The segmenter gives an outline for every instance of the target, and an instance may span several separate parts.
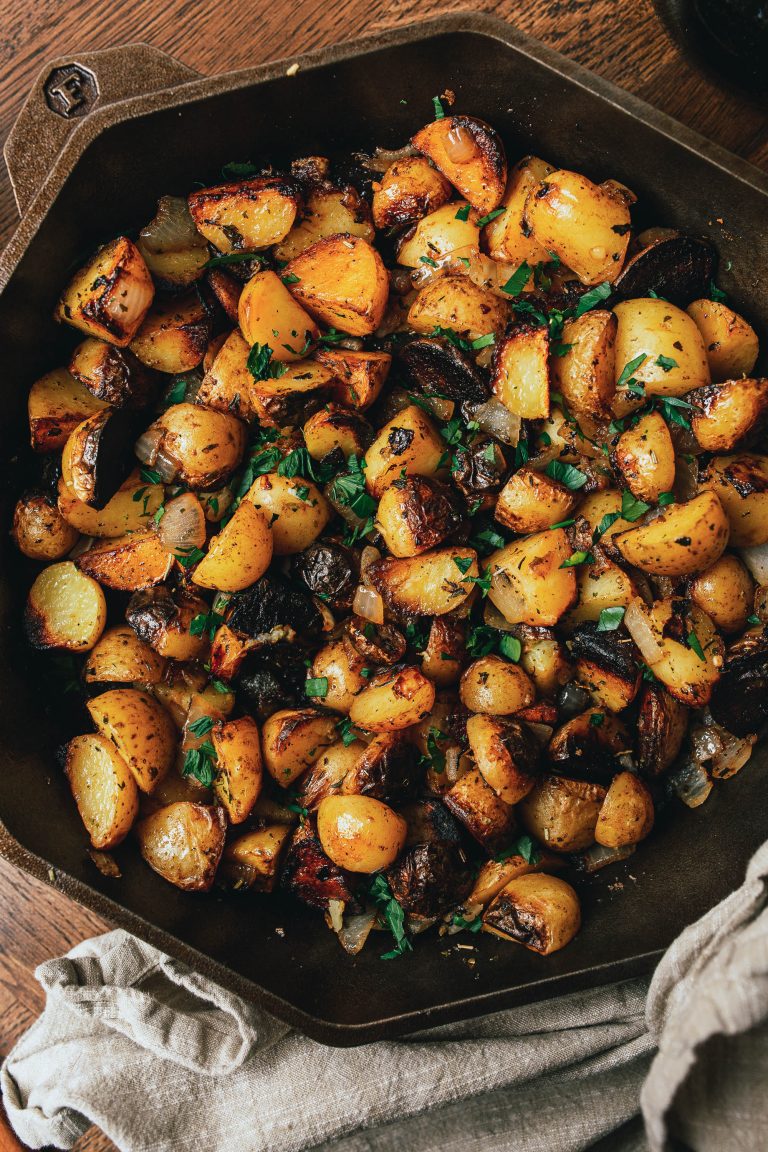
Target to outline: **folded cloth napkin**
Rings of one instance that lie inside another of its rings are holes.
[[[16,1133],[29,1146],[70,1148],[91,1124],[97,1124],[123,1152],[300,1152],[433,1152],[575,1152],[592,1147],[609,1152],[692,1148],[698,1152],[768,1149],[768,843],[753,857],[743,886],[679,937],[662,960],[651,981],[635,980],[357,1049],[336,1050],[315,1043],[121,930],[80,944],[65,957],[43,963],[35,974],[47,993],[45,1012],[14,1048],[0,1072],[5,1107]]]

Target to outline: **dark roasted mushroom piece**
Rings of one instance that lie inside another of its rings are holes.
[[[386,876],[393,894],[406,912],[423,917],[434,917],[460,903],[468,896],[473,883],[472,873],[463,850],[455,843],[432,840],[406,849],[395,864],[387,871]]]
[[[296,706],[306,701],[304,689],[306,678],[306,668],[303,651],[293,644],[279,643],[255,650],[247,655],[235,683],[238,701],[245,711],[262,721],[280,709]]]
[[[357,563],[353,552],[342,544],[327,539],[313,543],[293,559],[292,572],[312,593],[336,610],[347,610],[351,607],[357,581]]]
[[[628,739],[618,722],[595,709],[591,709],[570,719],[555,731],[548,746],[548,757],[556,774],[594,783],[607,784],[621,767],[616,758],[620,753],[628,751]]]
[[[175,621],[179,614],[179,609],[170,589],[165,585],[158,585],[151,588],[135,592],[129,601],[126,611],[126,620],[140,639],[152,646],[160,635]]]
[[[708,295],[710,282],[715,278],[717,259],[716,249],[708,240],[682,235],[654,241],[630,259],[614,283],[614,291],[621,300],[648,296],[650,291],[678,306],[685,307],[694,300]]]
[[[748,633],[733,644],[727,654],[721,677],[714,687],[709,705],[712,716],[717,723],[737,737],[744,737],[759,732],[768,721],[768,638],[764,628],[762,633]]]
[[[503,452],[499,444],[489,437],[480,436],[474,438],[469,446],[459,446],[454,453],[452,472],[452,480],[465,497],[472,499],[496,492],[500,489],[507,469],[507,463]]]
[[[327,909],[328,901],[333,899],[348,902],[353,898],[347,879],[341,869],[324,853],[312,818],[305,818],[294,832],[288,847],[281,875],[281,885],[310,906]]]
[[[415,390],[430,395],[445,397],[458,403],[466,401],[482,403],[489,398],[490,390],[482,374],[467,355],[444,338],[415,339],[401,348],[400,360]]]
[[[249,588],[234,595],[230,600],[226,616],[226,623],[233,629],[254,638],[263,639],[267,642],[283,638],[291,632],[300,635],[317,631],[321,625],[320,613],[307,595],[285,578],[276,574],[263,577]],[[285,635],[274,635],[280,631]]]
[[[674,763],[680,751],[686,731],[689,712],[688,708],[676,699],[659,684],[652,683],[644,686],[637,721],[637,764],[642,774],[650,778],[660,776]]]
[[[407,832],[406,847],[429,842],[460,843],[462,839],[462,831],[459,824],[440,800],[429,799],[414,801],[402,806],[399,813],[407,822]]]
[[[398,734],[383,733],[376,736],[367,746],[353,768],[347,774],[342,787],[343,793],[368,795],[377,799],[397,802],[413,797],[424,774],[415,745]]]
[[[344,641],[351,657],[356,660],[361,658],[374,665],[380,664],[391,665],[401,660],[406,652],[406,638],[397,628],[389,624],[375,625],[361,616],[351,616],[344,624]]]

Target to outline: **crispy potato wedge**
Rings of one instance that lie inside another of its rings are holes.
[[[278,556],[299,553],[309,546],[320,534],[330,519],[332,511],[326,499],[314,483],[301,477],[291,478],[280,476],[276,473],[269,473],[256,478],[245,499],[262,514],[271,536],[274,554]]]
[[[135,416],[124,409],[105,408],[89,417],[74,429],[67,440],[62,455],[62,479],[77,499],[90,506],[103,509],[123,484],[132,468],[132,448],[136,430]]]
[[[216,774],[213,785],[214,794],[226,812],[231,824],[240,824],[248,817],[257,801],[261,791],[263,772],[261,750],[258,727],[251,717],[245,716],[213,728],[211,733],[213,746],[216,752]]]
[[[345,460],[351,455],[363,455],[373,438],[373,431],[370,425],[360,413],[332,402],[325,405],[308,419],[302,429],[305,444],[310,456],[319,461],[336,450],[340,450]]]
[[[193,489],[214,488],[228,478],[240,463],[245,449],[246,439],[245,425],[233,415],[189,403],[180,403],[168,408],[149,431],[159,428],[162,433],[159,449],[179,468],[176,479]]]
[[[670,492],[675,481],[675,449],[667,424],[658,412],[650,412],[640,418],[634,426],[626,429],[620,436],[612,457],[613,463],[620,472],[625,484],[638,499],[653,504],[657,503],[662,493]]]
[[[474,586],[472,581],[479,576],[476,551],[466,547],[448,547],[407,558],[387,557],[372,564],[367,571],[368,580],[379,592],[387,605],[395,611],[411,614],[441,616],[460,606],[472,593]]]
[[[654,520],[619,533],[613,539],[625,560],[646,572],[654,575],[675,576],[690,575],[708,568],[722,555],[729,541],[729,519],[715,491],[706,490],[686,503],[670,505]]]
[[[329,369],[313,360],[301,360],[291,363],[280,377],[261,380],[252,380],[250,390],[251,404],[260,423],[270,426],[283,426],[302,422],[312,412],[317,410],[330,399],[333,389],[332,375]]]
[[[494,511],[494,518],[505,526],[518,533],[538,532],[548,528],[553,524],[569,518],[579,501],[579,495],[558,481],[528,466],[523,466],[511,476],[500,493]]]
[[[84,535],[102,538],[113,538],[146,529],[163,502],[164,490],[163,484],[145,483],[140,480],[138,473],[133,473],[102,509],[94,508],[80,501],[62,478],[58,486],[58,510],[62,518],[73,528]]]
[[[92,336],[97,337],[120,347],[126,347],[134,337],[153,301],[154,287],[149,271],[136,245],[128,237],[121,236],[100,248],[86,265],[77,272],[65,289],[56,308],[55,317]]]
[[[104,409],[105,404],[92,395],[90,391],[64,367],[47,373],[32,385],[28,398],[28,414],[31,444],[34,451],[48,453],[62,450],[72,432],[85,420]]]
[[[694,321],[702,336],[713,381],[718,382],[737,379],[750,374],[757,360],[759,349],[758,337],[751,325],[724,303],[707,299],[700,299],[692,302],[685,311]]]
[[[572,550],[564,529],[559,529],[538,533],[513,542],[490,556],[488,564],[491,575],[489,598],[509,623],[550,626],[554,625],[576,599],[576,577],[573,567],[563,568],[563,563],[570,558]]]
[[[438,209],[452,197],[452,187],[448,180],[423,156],[409,156],[393,162],[374,185],[372,208],[374,225],[378,229],[397,227],[422,218]]]
[[[134,632],[160,656],[170,659],[184,661],[205,660],[209,650],[209,638],[207,628],[194,626],[197,617],[208,617],[209,605],[181,582],[173,592],[165,585],[154,586],[148,589],[135,592],[128,604],[126,618]]]
[[[390,370],[392,359],[391,354],[380,352],[358,352],[335,348],[331,349],[320,348],[315,354],[315,359],[332,374],[332,396],[338,402],[354,409],[364,410],[371,406],[379,395]]]
[[[192,193],[188,198],[189,210],[197,230],[212,244],[223,253],[257,251],[284,240],[293,225],[300,205],[298,189],[294,182],[280,176],[264,176],[201,189]]]
[[[366,487],[375,498],[380,497],[386,488],[404,472],[408,476],[434,476],[440,471],[445,453],[445,444],[429,417],[417,405],[411,405],[400,411],[395,417],[382,427],[365,456]]]
[[[595,841],[607,848],[619,848],[629,844],[635,844],[646,838],[652,829],[654,821],[654,806],[650,791],[645,783],[634,773],[626,771],[617,774],[613,779],[599,813],[595,830]]]
[[[294,297],[279,276],[271,270],[256,272],[246,284],[239,298],[238,316],[241,333],[249,347],[257,344],[271,348],[272,359],[283,363],[302,359],[316,345],[320,334],[316,322]]]
[[[483,931],[523,944],[528,949],[541,955],[548,955],[566,946],[578,932],[581,924],[580,903],[575,890],[562,878],[539,873],[531,873],[517,876],[497,895],[483,916]]]
[[[147,685],[157,683],[162,679],[166,665],[165,659],[139,637],[129,625],[120,625],[106,630],[91,651],[84,668],[83,677],[86,683],[125,684]]]
[[[347,745],[340,740],[325,750],[308,771],[302,781],[300,792],[300,803],[309,810],[315,810],[325,796],[343,790],[343,783],[348,774],[352,774],[366,747],[358,739]],[[384,736],[375,738],[367,747],[371,748],[377,741],[399,741],[397,737]],[[363,791],[359,788],[353,788],[355,794]]]
[[[742,453],[737,455],[716,456],[710,462],[704,472],[700,486],[707,492],[715,493],[725,511],[730,527],[730,546],[742,548],[756,546],[768,542],[768,455]]]
[[[318,187],[312,190],[307,197],[301,220],[294,225],[283,241],[275,246],[274,255],[278,260],[289,261],[299,255],[319,240],[343,234],[359,237],[371,243],[375,235],[371,220],[371,213],[366,202],[352,186],[339,189]]]
[[[119,537],[102,540],[77,557],[77,565],[82,572],[98,581],[105,587],[116,590],[131,592],[158,584],[165,580],[173,564],[173,555],[166,550],[156,533],[149,530],[141,530]]]
[[[103,592],[96,580],[79,571],[70,560],[50,565],[42,570],[35,580],[28,595],[24,620],[27,637],[33,646],[40,649],[61,648],[76,652],[90,650],[95,646],[105,627],[107,611]]]
[[[325,324],[355,336],[369,335],[376,331],[382,321],[389,293],[389,279],[380,254],[366,240],[355,236],[332,236],[315,243],[289,262],[285,270],[292,295],[313,315]]]
[[[608,412],[616,390],[615,346],[618,323],[615,314],[604,310],[594,309],[575,319],[567,320],[563,326],[562,345],[570,345],[564,355],[553,357],[550,366],[555,385],[562,395],[569,410],[577,415],[600,417]]]
[[[495,130],[483,121],[469,116],[457,115],[444,117],[428,124],[413,137],[412,143],[418,151],[429,158],[435,166],[482,216],[498,208],[505,191],[507,172],[506,158],[503,145]]]
[[[602,611],[607,608],[626,607],[639,595],[633,579],[618,565],[602,556],[596,563],[581,565],[577,568],[577,581],[578,601],[563,620],[564,624],[573,625],[590,621],[597,622]]]
[[[421,476],[406,476],[387,487],[381,497],[376,516],[376,524],[391,554],[396,557],[414,556],[437,546],[458,527],[460,520],[455,501],[449,488]]]
[[[195,568],[192,578],[195,583],[205,588],[224,590],[232,592],[247,588],[262,576],[271,562],[273,550],[273,533],[266,515],[247,500],[241,503],[232,517],[220,533],[211,539],[206,555]]]
[[[617,384],[627,365],[641,358],[630,375],[645,387],[645,394],[680,397],[689,391],[710,382],[710,374],[704,342],[695,323],[685,312],[664,300],[648,298],[621,301],[614,309],[618,322],[615,346],[615,372]],[[626,393],[619,390],[615,400],[626,399]]]
[[[281,854],[292,832],[291,826],[284,824],[271,824],[264,828],[248,832],[229,843],[224,850],[221,868],[224,873],[238,888],[245,887],[258,892],[272,892],[277,882]]]
[[[471,716],[467,722],[467,735],[471,751],[480,772],[485,780],[505,803],[512,805],[517,804],[529,793],[536,783],[540,750],[537,740],[522,722],[501,719],[499,715],[478,715]]]
[[[485,225],[483,235],[489,254],[493,260],[512,263],[519,266],[525,261],[532,268],[535,264],[551,260],[550,253],[530,234],[525,233],[522,226],[524,206],[529,192],[540,185],[541,181],[555,170],[547,162],[535,156],[526,156],[511,169],[501,206],[506,210]]]
[[[588,847],[595,841],[594,832],[601,807],[606,795],[606,789],[594,783],[558,776],[548,775],[541,778],[522,802],[518,810],[524,827],[550,850],[557,852],[576,852]]]
[[[515,827],[514,809],[502,800],[485,780],[479,770],[473,769],[464,773],[443,797],[444,804],[452,814],[488,852],[498,852],[512,835]]]
[[[139,792],[127,764],[111,742],[102,735],[91,734],[75,737],[66,746],[64,770],[68,780],[80,815],[94,848],[107,851],[120,843],[130,831],[139,809]]]
[[[196,403],[221,412],[232,413],[247,421],[254,419],[256,412],[251,400],[251,387],[255,382],[246,365],[251,350],[238,329],[234,330],[224,339],[204,377],[196,397]]]
[[[764,416],[768,407],[768,378],[748,379],[731,379],[721,384],[705,387],[689,395],[688,400],[695,406],[690,414],[691,428],[701,448],[705,451],[723,453],[734,449]]]
[[[452,202],[443,205],[421,219],[403,235],[397,249],[398,264],[417,269],[426,262],[435,262],[450,256],[457,258],[461,256],[468,258],[479,245],[478,215],[466,203]],[[462,209],[466,209],[467,216],[465,220]]]
[[[421,655],[421,671],[440,688],[454,684],[459,679],[466,652],[466,628],[463,622],[455,617],[444,616],[433,619],[429,632],[426,646]]]
[[[711,566],[694,578],[689,584],[689,596],[710,618],[719,630],[728,633],[740,632],[746,628],[754,603],[755,583],[743,562],[733,554],[726,553]]]
[[[424,676],[420,669],[414,666],[405,666],[395,669],[387,669],[371,679],[367,685],[352,701],[349,711],[349,716],[353,724],[368,731],[377,732],[399,731],[417,723],[430,713],[435,699],[435,685]]]
[[[486,289],[479,287],[464,274],[446,273],[432,277],[418,293],[408,312],[408,325],[417,332],[431,335],[436,327],[452,328],[458,334],[474,340],[482,336],[501,333],[505,326],[509,312],[507,303]]]
[[[169,713],[149,693],[132,688],[116,688],[89,700],[86,705],[92,720],[99,733],[112,742],[130,769],[140,790],[149,793],[169,770],[175,756],[177,739],[175,727]]]
[[[165,373],[180,374],[190,371],[202,362],[211,334],[212,320],[199,295],[195,290],[183,296],[156,301],[150,309],[131,343],[131,350],[140,362],[153,370]]]
[[[210,891],[224,847],[226,826],[226,818],[222,809],[196,803],[182,801],[169,804],[140,821],[136,828],[141,856],[163,878],[184,891]]]
[[[73,352],[69,367],[73,376],[88,389],[95,398],[116,407],[141,408],[150,401],[155,390],[155,376],[128,349],[120,348],[99,339],[87,337]]]
[[[708,702],[715,684],[719,678],[723,661],[724,645],[711,620],[697,605],[692,605],[686,620],[676,616],[674,599],[669,598],[655,603],[649,613],[650,621],[662,651],[661,658],[652,665],[653,674],[681,703],[694,707],[704,707]],[[703,654],[704,660],[697,654],[692,636]]]
[[[550,414],[549,337],[547,328],[519,324],[514,330],[496,343],[491,370],[491,385],[496,396],[511,413],[525,419],[544,419]]]
[[[65,520],[55,505],[51,504],[44,495],[26,494],[16,504],[13,516],[12,536],[19,550],[30,559],[41,561],[53,561],[63,559],[75,545],[79,537],[78,531]]]
[[[338,738],[335,719],[332,715],[308,708],[302,709],[285,709],[276,712],[265,721],[262,730],[262,751],[264,764],[272,777],[281,787],[287,788],[331,746]]]

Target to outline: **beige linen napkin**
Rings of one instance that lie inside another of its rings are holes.
[[[757,1152],[768,1147],[768,918],[766,896],[768,844],[754,856],[742,887],[674,942],[650,982],[637,980],[353,1050],[330,1049],[313,1042],[120,930],[91,940],[36,970],[48,997],[43,1015],[14,1048],[1,1071],[3,1100],[15,1131],[30,1147],[70,1147],[92,1122],[104,1130],[123,1152],[297,1152],[313,1149],[328,1152],[573,1152],[592,1147],[608,1152],[690,1148],[704,1152]]]

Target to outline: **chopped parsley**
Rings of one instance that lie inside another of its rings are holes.
[[[452,924],[459,929],[466,929],[473,933],[479,932],[482,928],[482,919],[480,914],[470,920],[466,920],[460,913],[455,913],[452,919]]]
[[[523,290],[530,276],[531,269],[527,262],[523,261],[513,274],[508,279],[501,289],[504,293],[512,297],[518,296]]]
[[[591,552],[577,551],[561,563],[560,568],[562,569],[594,563],[594,557]]]
[[[637,498],[627,489],[622,491],[622,501],[621,518],[631,523],[636,521],[650,509],[650,505]]]
[[[224,165],[221,170],[222,177],[225,179],[245,178],[252,177],[258,174],[260,170],[253,162],[229,162]]]
[[[296,274],[292,273],[288,273],[280,277],[283,284],[287,286],[290,286],[299,282],[299,278]]]
[[[639,382],[634,379],[634,373],[648,358],[647,354],[641,353],[625,365],[620,374],[616,386],[617,390],[623,388],[640,387]]]
[[[713,280],[710,280],[709,289],[709,297],[713,302],[727,303],[728,297],[726,293],[716,286]]]
[[[182,376],[174,381],[163,400],[163,406],[166,408],[182,403],[186,395],[187,382]]]
[[[595,712],[590,714],[589,722],[590,726],[597,727],[602,727],[605,718],[604,713]]]
[[[305,683],[305,692],[308,697],[315,698],[326,698],[328,691],[328,677],[317,677],[315,678],[308,678]]]
[[[520,639],[505,632],[499,641],[499,649],[500,653],[513,663],[518,663],[522,653],[522,645]]]
[[[445,118],[445,112],[439,95],[432,98],[435,120],[439,120]]]
[[[594,544],[608,531],[617,520],[621,518],[621,513],[617,512],[605,514],[596,528],[593,532],[592,540]]]
[[[278,475],[289,478],[304,477],[319,483],[325,483],[335,474],[334,465],[315,461],[310,455],[305,446],[292,450],[283,457],[277,468]]]
[[[658,499],[658,503],[661,508],[675,503],[675,499],[674,494],[671,492],[661,492]]]
[[[465,204],[457,210],[455,215],[455,219],[466,222],[468,220],[470,212],[470,204]]]
[[[456,566],[463,575],[467,573],[473,562],[473,558],[469,557],[453,557],[453,561]]]
[[[353,726],[352,722],[348,715],[337,722],[336,727],[344,746],[349,746],[357,740],[357,733]]]
[[[586,483],[588,478],[586,473],[567,463],[556,459],[550,461],[544,471],[547,476],[561,483],[566,487],[574,491],[583,487]]]
[[[194,736],[199,738],[208,734],[212,729],[214,725],[213,719],[209,716],[202,716],[189,725],[189,732]]]
[[[380,873],[374,877],[369,891],[386,925],[392,934],[396,946],[389,952],[382,954],[381,959],[392,959],[412,950],[412,945],[406,934],[405,927],[405,914],[403,908],[393,895],[386,878]]]
[[[180,565],[186,569],[191,568],[202,560],[205,554],[200,548],[193,547],[182,549],[174,554],[176,559]]]
[[[477,351],[495,344],[495,333],[488,333],[471,341],[471,349]]]
[[[469,582],[477,585],[483,598],[487,597],[491,587],[492,575],[490,568],[486,568],[480,576],[464,576],[461,582]]]
[[[191,749],[186,753],[182,769],[182,776],[192,776],[205,787],[212,787],[216,774],[216,753],[211,741],[206,741],[197,748]]]
[[[581,296],[577,304],[573,314],[574,318],[578,318],[594,308],[608,298],[612,292],[612,286],[607,282],[603,282],[588,291]]]
[[[212,641],[217,630],[223,622],[223,616],[217,612],[212,611],[206,614],[201,613],[194,616],[189,627],[190,634],[194,636],[207,634]]]
[[[672,358],[663,355],[659,355],[654,362],[656,366],[661,367],[664,372],[668,373],[674,368],[679,366],[676,360]]]
[[[347,507],[357,516],[361,519],[367,519],[373,516],[377,507],[376,502],[366,491],[364,468],[364,461],[353,454],[347,460],[347,472],[337,476],[332,482],[329,493],[332,500],[343,507]]]
[[[527,834],[523,834],[507,848],[497,854],[492,858],[497,862],[502,862],[514,856],[521,856],[527,864],[534,865],[538,863],[541,857],[541,853],[531,837]]]
[[[760,618],[756,614],[752,614],[747,617],[747,623],[753,626],[760,626],[761,622]]]
[[[609,607],[601,610],[597,625],[597,631],[604,632],[617,630],[623,620],[625,609],[622,607]]]
[[[287,372],[287,365],[280,361],[272,361],[273,349],[267,344],[254,343],[247,358],[247,368],[251,375],[257,380],[278,379]]]
[[[691,629],[686,638],[687,646],[693,651],[701,661],[705,661],[706,658],[700,642],[695,631]]]
[[[500,207],[486,214],[477,220],[478,227],[483,227],[506,212],[506,208]]]

